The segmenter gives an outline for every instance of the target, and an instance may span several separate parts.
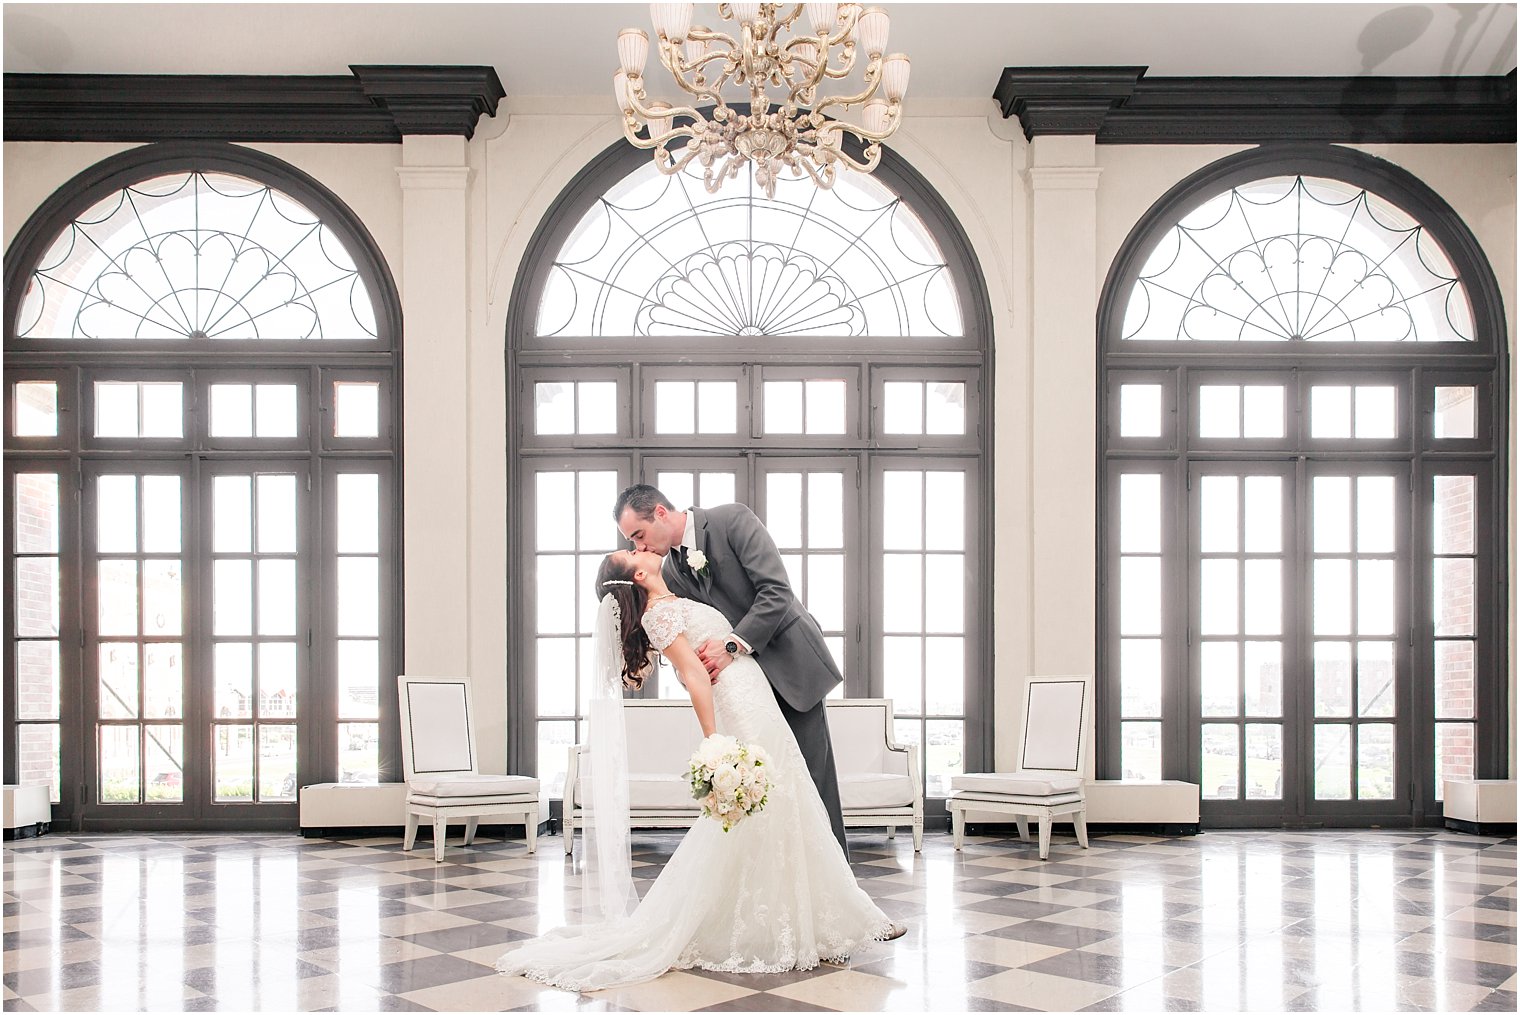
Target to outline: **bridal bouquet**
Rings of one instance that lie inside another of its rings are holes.
[[[725,832],[743,819],[760,811],[768,800],[769,780],[766,768],[771,762],[765,751],[756,745],[748,745],[728,736],[714,734],[704,739],[690,759],[689,776],[693,798],[702,803],[702,815],[720,821]]]

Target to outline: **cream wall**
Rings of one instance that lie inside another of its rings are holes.
[[[514,281],[528,241],[554,198],[587,162],[621,135],[601,96],[559,101],[507,101],[467,145],[254,145],[310,173],[348,203],[369,226],[404,294],[406,387],[407,669],[413,672],[467,672],[473,678],[483,769],[503,771],[507,754],[506,587],[529,574],[510,554],[506,525],[505,325]],[[1200,146],[1096,146],[1086,139],[1041,139],[1032,147],[988,99],[917,103],[893,145],[942,195],[970,237],[986,279],[994,327],[994,612],[996,760],[1001,768],[1012,764],[1021,681],[1032,672],[1091,672],[1094,665],[1094,591],[1096,360],[1092,320],[1110,261],[1139,216],[1179,179],[1238,147]],[[1503,288],[1512,351],[1515,331],[1515,150],[1513,146],[1410,146],[1368,147],[1420,176],[1461,213],[1486,251]],[[31,211],[69,177],[126,145],[9,143],[4,146],[4,230],[7,244]],[[1514,772],[1516,698],[1511,640],[1510,770]],[[436,280],[462,307],[421,296]],[[427,193],[452,180],[464,181],[459,198]]]

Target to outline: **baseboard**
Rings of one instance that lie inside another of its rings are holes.
[[[1169,836],[1196,835],[1201,833],[1199,825],[1190,823],[1096,823],[1088,821],[1087,829],[1090,836],[1128,834]],[[966,835],[1001,837],[1012,837],[1018,835],[1017,826],[1012,823],[990,822],[967,822],[965,829]],[[1055,821],[1052,828],[1060,834],[1067,834],[1071,821]],[[1037,825],[1037,820],[1031,818],[1030,827]]]
[[[15,828],[7,828],[3,830],[3,841],[12,841],[20,839],[34,838],[47,833],[50,829],[50,822],[39,822]]]
[[[1517,825],[1513,822],[1506,823],[1500,822],[1474,822],[1452,817],[1446,817],[1444,822],[1447,829],[1475,835],[1506,837],[1515,837],[1517,830]]]
[[[361,826],[301,827],[300,834],[305,838],[329,838],[348,839],[382,837],[403,837],[405,829],[400,825],[373,825]],[[523,824],[482,824],[477,827],[477,836],[507,839],[525,839],[527,835]],[[432,825],[428,822],[419,822],[417,837],[419,841],[432,839]],[[452,820],[448,827],[448,836],[452,838],[462,835],[462,822]],[[546,823],[541,822],[538,827],[538,835],[544,835]]]

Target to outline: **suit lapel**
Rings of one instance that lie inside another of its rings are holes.
[[[696,529],[694,542],[696,549],[703,553],[709,563],[704,573],[696,573],[695,576],[704,594],[709,591],[712,581],[712,575],[711,556],[708,552],[707,520],[704,510],[693,507],[692,512],[693,521]]]
[[[690,589],[686,574],[680,566],[674,547],[666,556],[662,563],[662,574],[668,587],[680,594]]]

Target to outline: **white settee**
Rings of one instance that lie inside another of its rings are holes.
[[[921,849],[923,828],[923,790],[917,746],[898,746],[892,738],[893,708],[889,699],[828,700],[828,720],[839,783],[845,827],[885,827],[891,837],[899,824],[912,826],[915,851]],[[689,701],[644,699],[625,702],[629,759],[630,820],[634,828],[691,827],[700,816],[700,808],[691,795],[686,776],[690,754],[701,739],[701,731]],[[562,807],[565,853],[572,853],[575,830],[584,815],[580,803],[579,760],[583,745],[571,746]]]

